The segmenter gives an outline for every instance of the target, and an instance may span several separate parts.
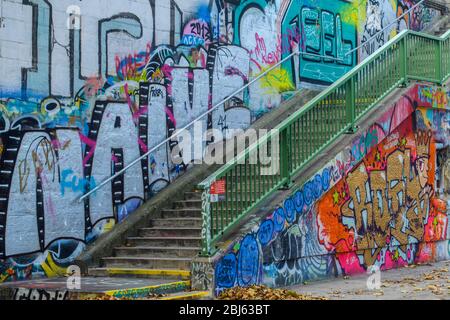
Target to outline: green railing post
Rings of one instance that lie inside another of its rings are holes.
[[[289,128],[284,128],[280,133],[279,145],[280,147],[279,151],[280,155],[280,170],[281,176],[284,181],[283,185],[283,189],[289,189],[291,186],[291,175],[290,177],[291,170],[290,166],[291,162],[291,136]]]
[[[436,41],[436,61],[435,59],[436,67],[436,75],[438,82],[439,85],[442,85],[443,79],[443,75],[442,77],[443,72],[442,67],[442,41]]]
[[[202,231],[201,229],[202,247],[201,256],[208,257],[213,254],[212,249],[212,243],[211,234],[212,230],[211,221],[211,206],[210,185],[206,186],[203,186],[202,198],[202,207],[201,211],[202,217]]]
[[[346,118],[347,124],[351,125],[347,131],[348,133],[352,133],[356,132],[356,127],[355,123],[356,115],[356,100],[355,81],[355,77],[350,77],[352,78],[348,79],[345,86],[346,90],[345,94],[346,100]]]
[[[408,62],[407,55],[408,51],[407,44],[407,36],[401,39],[399,43],[400,47],[400,68],[401,76],[403,80],[401,86],[403,87],[407,87],[408,85]]]

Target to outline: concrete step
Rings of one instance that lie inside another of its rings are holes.
[[[111,277],[101,277],[85,276],[80,279],[81,289],[67,289],[67,277],[59,277],[45,278],[6,283],[1,286],[0,290],[1,295],[4,300],[86,300],[102,298],[108,296],[120,299],[147,299],[156,295],[161,296],[168,296],[174,294],[183,295],[191,290],[191,283],[189,279],[178,280],[176,279],[153,279],[149,278]]]
[[[200,200],[202,199],[191,199],[193,200],[176,201],[174,205],[176,209],[181,208],[197,208],[197,209],[201,208],[202,201]]]
[[[201,251],[201,247],[154,247],[144,246],[142,247],[118,247],[114,249],[115,256],[118,257],[126,256],[147,257],[174,258],[191,258],[196,256]]]
[[[167,247],[201,247],[201,237],[130,237],[126,240],[130,246],[138,246]]]
[[[89,276],[98,277],[139,278],[162,279],[185,280],[189,280],[191,276],[191,272],[186,270],[166,269],[151,269],[129,268],[89,268],[88,272]]]
[[[201,228],[183,227],[172,227],[163,227],[141,228],[138,232],[139,236],[144,237],[193,237],[201,235]]]
[[[193,218],[197,218],[201,216],[201,209],[199,208],[184,208],[182,209],[165,209],[161,210],[162,218],[188,218],[192,217]]]
[[[101,259],[103,267],[128,267],[126,268],[135,267],[153,269],[175,269],[190,270],[192,258],[160,258],[152,257],[154,258],[146,257],[122,256],[124,257],[107,257]]]
[[[173,228],[183,227],[198,228],[202,226],[202,219],[200,218],[168,218],[164,219],[155,219],[151,220],[150,225],[150,227],[175,227]]]
[[[186,192],[184,193],[185,197],[185,200],[196,200],[201,199],[202,193],[203,192],[197,191],[192,191],[188,192]]]

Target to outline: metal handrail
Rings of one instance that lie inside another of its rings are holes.
[[[398,42],[408,33],[412,33],[421,34],[416,32],[405,29],[400,32],[396,37],[387,42],[371,55],[371,57],[376,57],[380,55],[385,49],[394,44]],[[361,65],[356,65],[354,68],[341,77],[338,81],[339,83],[344,82],[354,75],[360,66]],[[336,85],[336,81],[334,84],[326,88],[320,95],[316,96],[313,100],[319,100],[320,96],[325,95],[329,92],[331,92]],[[250,152],[247,150],[252,148],[252,145],[250,147],[231,161],[230,163],[235,163],[239,161],[238,159],[241,159]],[[394,21],[390,24],[397,22],[405,15],[417,6],[427,0],[422,0],[399,17]],[[289,121],[289,119],[300,113],[305,112],[302,108],[281,123],[283,124]],[[201,185],[206,185],[215,178],[209,177],[199,184]],[[372,40],[379,34],[385,30],[389,25],[387,27],[382,29],[367,41],[368,42]],[[356,51],[364,45],[361,45],[349,51],[345,56]],[[267,136],[262,138],[258,141],[253,144],[256,145],[263,140],[265,141],[270,135],[269,133]],[[441,38],[446,38],[450,31],[450,30],[443,34]],[[429,35],[430,38],[436,39],[440,39],[441,37]],[[215,176],[219,175],[221,170],[220,168],[216,173]],[[278,125],[281,128],[286,126]]]
[[[259,80],[278,67],[279,67],[285,62],[295,56],[305,55],[310,56],[322,58],[326,58],[328,60],[343,61],[343,59],[309,53],[307,52],[295,51],[290,54],[262,73],[250,82],[234,92],[226,98],[221,101],[215,105],[210,109],[189,123],[181,129],[178,130],[168,138],[163,141],[151,149],[143,155],[135,160],[118,172],[98,185],[93,189],[79,198],[77,202],[81,202],[100,189],[107,184],[128,171],[132,167],[137,164],[144,159],[164,145],[170,142],[175,138],[188,129],[193,125],[230,100],[238,94],[242,92]]]
[[[258,205],[264,201],[278,189],[291,183],[291,178],[299,173],[319,154],[346,132],[354,132],[356,123],[378,104],[384,98],[400,85],[405,84],[410,80],[424,81],[441,84],[450,78],[450,30],[440,37],[408,30],[404,30],[394,38],[390,40],[364,61],[356,66],[337,81],[294,113],[239,154],[231,161],[205,179],[197,186],[203,190],[202,201],[202,255],[209,256],[215,253],[213,246],[227,232],[231,230],[241,221]],[[251,154],[257,154],[270,141],[276,141],[280,170],[270,178],[261,177],[260,171],[263,166],[259,161],[255,164],[249,162]],[[226,182],[226,194],[220,202],[213,203],[209,197],[211,183],[221,179]],[[370,75],[365,81],[362,75]],[[424,63],[420,69],[418,63]],[[303,125],[311,119],[311,123]],[[282,139],[273,140],[277,136]]]
[[[342,84],[347,81],[357,73],[360,69],[362,67],[368,63],[373,59],[379,56],[389,47],[397,43],[407,35],[410,31],[408,30],[404,30],[397,35],[397,36],[386,43],[370,56],[371,59],[365,61],[359,64],[330,86],[325,89],[308,102],[306,106],[298,110],[278,125],[270,132],[261,137],[259,140],[254,142],[247,148],[235,157],[228,163],[220,168],[218,170],[202,181],[199,185],[204,188],[208,186],[226,171],[228,167],[236,164],[251,153],[255,151],[260,144],[265,143],[277,132],[286,128],[293,118],[297,118],[304,113],[311,107],[318,103],[324,96],[326,96]]]

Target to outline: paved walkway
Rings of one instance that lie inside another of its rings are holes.
[[[430,300],[450,300],[450,261],[446,261],[437,263],[413,266],[381,272],[381,286],[380,290],[368,290],[367,285],[368,275],[361,275],[353,277],[332,279],[324,281],[310,283],[305,285],[286,288],[302,294],[310,294],[316,296],[322,296],[332,300],[421,300],[425,299]]]
[[[81,289],[68,289],[67,282],[67,278],[50,278],[16,282],[11,282],[0,284],[0,299],[28,300],[55,300],[76,299],[106,295],[118,298],[144,298],[152,295],[169,294],[177,292],[182,292],[189,289],[190,285],[189,281],[164,280],[160,279],[123,278],[109,277],[105,278],[99,277],[81,277]]]
[[[114,290],[121,290],[133,288],[139,288],[158,285],[173,282],[171,281],[148,279],[130,278],[107,278],[81,277],[81,290],[73,290],[71,291],[89,292],[102,292]],[[8,287],[13,288],[43,289],[48,290],[57,290],[62,291],[67,290],[67,278],[47,278],[41,279],[18,282],[12,282],[0,284],[0,288]]]

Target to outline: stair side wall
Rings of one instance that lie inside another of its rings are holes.
[[[262,214],[258,221],[254,219],[240,229],[249,231],[221,246],[221,252],[209,261],[215,270],[210,289],[217,295],[227,288],[262,284],[272,287],[284,287],[325,278],[372,272],[377,268],[383,270],[450,258],[450,228],[449,224],[450,204],[450,177],[448,153],[449,140],[450,93],[449,89],[423,84],[416,84],[391,104],[385,113],[375,121],[369,119],[368,129],[358,133],[351,144],[340,148],[332,160],[313,174],[308,173],[307,181],[295,187],[282,199],[265,206],[274,209]]]

